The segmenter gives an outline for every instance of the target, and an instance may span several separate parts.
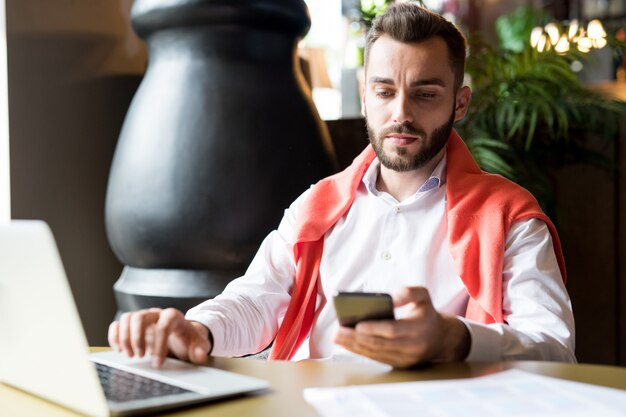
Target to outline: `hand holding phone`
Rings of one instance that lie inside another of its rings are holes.
[[[359,321],[374,320],[394,320],[393,302],[390,294],[380,293],[354,292],[339,292],[334,295],[333,299],[338,320],[341,326],[348,327],[354,327]]]

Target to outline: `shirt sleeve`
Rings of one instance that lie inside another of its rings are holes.
[[[213,337],[212,355],[225,357],[240,356],[259,352],[266,348],[273,340],[283,319],[290,300],[295,271],[295,263],[293,255],[295,214],[306,192],[286,210],[278,228],[270,233],[264,240],[244,275],[230,282],[219,296],[206,301],[191,309],[186,314],[186,319],[199,322],[209,328]]]
[[[577,362],[574,354],[575,340],[574,319],[570,300],[564,284],[556,258],[550,233],[545,223],[537,218],[514,223],[508,235],[505,246],[503,273],[503,309],[505,323],[484,325],[462,318],[471,335],[471,346],[467,361],[532,360],[542,360],[568,362]]]

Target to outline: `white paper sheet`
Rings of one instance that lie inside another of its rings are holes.
[[[596,416],[601,417],[626,416],[626,391],[546,377],[517,370],[510,370],[499,373],[475,378],[436,381],[426,381],[326,388],[310,388],[303,391],[304,398],[324,417],[457,417],[527,417],[581,417]]]

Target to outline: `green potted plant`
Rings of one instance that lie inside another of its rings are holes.
[[[471,79],[473,93],[471,109],[458,127],[478,163],[485,170],[503,175],[519,183],[532,192],[551,216],[556,216],[554,201],[554,188],[548,168],[558,168],[567,164],[593,164],[610,169],[610,165],[601,144],[608,144],[617,136],[618,120],[626,114],[626,104],[606,97],[585,87],[572,69],[572,63],[589,59],[586,55],[573,49],[559,55],[553,48],[540,53],[531,46],[529,40],[533,25],[546,23],[550,16],[527,8],[522,8],[501,17],[495,22],[499,40],[494,44],[486,42],[478,33],[469,37],[470,50],[466,70]],[[613,46],[624,47],[614,42]]]

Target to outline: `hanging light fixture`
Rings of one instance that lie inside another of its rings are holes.
[[[568,40],[572,42],[575,42],[579,34],[579,24],[577,19],[573,19],[570,23],[568,31]]]
[[[588,53],[593,47],[593,41],[589,37],[583,36],[578,39],[577,46],[578,50],[584,53]]]
[[[559,40],[560,36],[560,34],[559,27],[553,22],[549,22],[544,28],[545,31],[548,35],[550,42],[552,45],[556,45]]]
[[[543,32],[544,32],[542,27],[536,27],[531,31],[530,42],[531,47],[536,48],[538,47],[539,41],[542,36],[545,36]]]
[[[562,54],[567,52],[570,48],[570,43],[566,35],[562,34],[555,46],[555,51],[558,53]]]
[[[587,28],[587,33],[589,38],[594,39],[605,38],[607,35],[600,20],[596,19],[589,21]]]
[[[543,27],[539,26],[534,28],[531,32],[530,41],[530,45],[539,52],[543,52],[552,48],[559,54],[563,54],[570,50],[571,44],[575,45],[580,52],[587,53],[594,49],[601,49],[607,45],[606,32],[600,20],[596,19],[589,22],[586,29],[582,27],[577,19],[573,19],[566,28],[564,27],[562,33],[560,26],[554,22],[550,22]]]

